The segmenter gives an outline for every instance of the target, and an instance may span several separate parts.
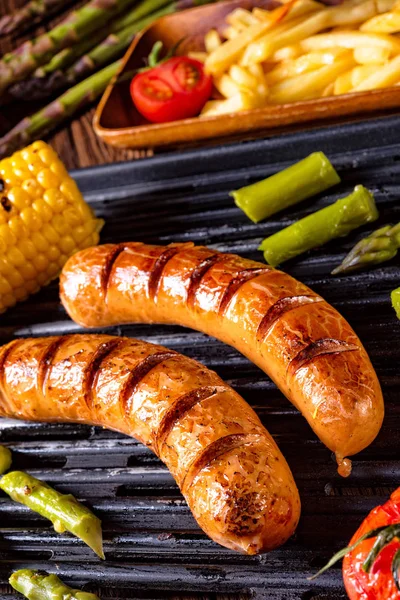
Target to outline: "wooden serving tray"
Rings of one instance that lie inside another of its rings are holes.
[[[197,117],[163,124],[150,124],[136,110],[130,98],[129,81],[117,81],[125,74],[142,67],[154,43],[159,40],[163,42],[164,48],[169,49],[183,38],[187,38],[179,47],[178,54],[204,50],[204,36],[211,28],[222,29],[226,26],[225,18],[233,9],[239,6],[250,9],[263,3],[256,0],[230,0],[203,6],[160,18],[141,33],[132,43],[124,58],[120,71],[105,91],[95,114],[93,125],[98,136],[107,143],[117,147],[130,148],[140,148],[187,145],[217,138],[245,138],[295,126],[302,123],[320,123],[325,120],[334,121],[357,115],[369,116],[372,112],[400,108],[400,87],[350,94],[300,102],[272,106],[219,116],[201,118]]]

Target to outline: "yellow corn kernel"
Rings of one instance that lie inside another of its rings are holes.
[[[46,189],[57,188],[60,184],[60,180],[50,169],[46,168],[40,171],[37,176],[38,182]]]
[[[43,142],[39,141],[8,158],[0,161],[0,182],[2,186],[0,205],[0,313],[48,283],[58,275],[68,258],[78,250],[98,243],[99,235],[103,222],[96,219],[92,211],[85,202],[76,184],[71,178],[53,149]]]
[[[31,199],[28,193],[20,187],[13,187],[7,194],[7,196],[14,208],[21,212],[25,208],[29,207],[31,203]]]
[[[32,260],[33,265],[37,271],[38,273],[46,270],[48,266],[49,262],[48,258],[43,254],[37,254]]]
[[[39,215],[43,222],[47,223],[48,222],[52,219],[53,215],[53,211],[47,202],[46,203],[43,197],[39,198],[33,202],[32,206],[37,213]]]
[[[18,247],[26,259],[30,260],[34,259],[37,254],[36,248],[35,247],[31,240],[27,239],[23,239],[20,243]]]
[[[38,183],[36,179],[31,178],[22,182],[22,188],[25,191],[29,194],[31,198],[37,199],[42,197],[44,192],[44,190],[42,186]]]
[[[66,198],[59,189],[55,188],[51,188],[53,189],[46,190],[43,197],[47,204],[50,206],[54,213],[59,213],[64,211],[67,206],[68,202]]]

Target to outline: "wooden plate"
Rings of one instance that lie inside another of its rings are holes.
[[[320,123],[324,120],[339,120],[350,116],[370,114],[377,111],[400,108],[400,86],[385,89],[272,106],[224,115],[204,118],[197,117],[163,124],[150,124],[138,113],[130,99],[129,81],[116,81],[125,74],[142,67],[154,43],[160,39],[167,50],[183,38],[187,38],[179,47],[178,54],[204,50],[203,37],[210,28],[224,29],[226,15],[239,6],[250,9],[261,3],[256,0],[229,0],[225,2],[203,6],[160,18],[140,34],[132,43],[124,58],[119,74],[114,78],[103,95],[95,114],[93,125],[98,136],[104,141],[114,146],[128,148],[140,148],[187,145],[207,140],[235,137],[246,138],[302,123]]]

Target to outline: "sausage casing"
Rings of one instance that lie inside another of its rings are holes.
[[[290,470],[274,441],[249,405],[214,373],[195,361],[163,347],[135,340],[104,335],[73,335],[14,341],[0,349],[0,416],[36,421],[79,422],[103,426],[133,436],[151,448],[165,463],[176,480],[200,527],[215,541],[229,548],[250,554],[266,551],[281,545],[295,531],[300,511],[299,495]]]
[[[360,451],[373,441],[381,427],[384,411],[381,388],[366,351],[352,328],[336,310],[309,288],[288,275],[267,265],[191,244],[173,244],[167,247],[129,243],[117,245],[105,245],[81,251],[68,261],[61,275],[61,299],[68,313],[78,323],[89,328],[135,322],[175,323],[202,331],[234,346],[267,373],[288,398],[302,413],[320,439],[336,454],[341,474],[348,474],[350,462],[343,459]]]

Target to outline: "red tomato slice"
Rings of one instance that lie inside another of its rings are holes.
[[[132,79],[130,88],[132,100],[140,113],[148,120],[155,123],[168,122],[192,117],[197,115],[211,95],[212,87],[212,78],[205,74],[202,63],[187,57],[173,57],[160,65],[139,74]]]
[[[362,567],[375,541],[374,537],[364,541],[345,557],[343,563],[343,574],[345,586],[350,600],[400,600],[400,592],[395,583],[392,572],[392,561],[395,554],[400,547],[400,541],[396,539],[385,546],[378,555],[369,573],[365,572]],[[371,511],[351,540],[350,545],[354,544],[361,536],[378,527],[400,523],[400,487],[384,505],[378,507]]]

